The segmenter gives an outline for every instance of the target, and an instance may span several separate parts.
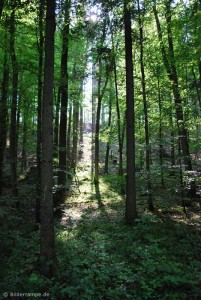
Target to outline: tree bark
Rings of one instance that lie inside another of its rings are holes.
[[[61,69],[60,87],[61,93],[61,112],[60,116],[59,139],[59,166],[61,170],[59,173],[58,182],[61,185],[65,185],[66,181],[67,156],[66,149],[67,135],[66,137],[67,129],[67,118],[68,96],[68,70],[67,63],[68,57],[69,25],[70,4],[70,0],[66,0],[64,5],[65,13],[64,22],[64,26],[62,34],[62,46]]]
[[[40,220],[41,224],[40,229],[40,263],[41,261],[40,269],[42,274],[48,277],[53,277],[56,273],[56,262],[55,239],[53,219],[53,196],[52,192],[53,182],[53,110],[53,94],[54,72],[54,44],[55,22],[55,0],[48,0],[47,3],[46,22],[45,37],[45,56],[44,79],[43,108],[42,106],[42,149],[41,172],[41,187]]]
[[[40,196],[41,190],[40,192],[41,176],[41,130],[42,124],[41,126],[42,116],[42,109],[43,87],[43,81],[42,77],[43,71],[43,65],[44,43],[43,25],[44,13],[44,2],[43,0],[39,0],[38,2],[39,6],[39,10],[38,15],[39,13],[39,35],[38,52],[39,56],[38,73],[38,94],[37,121],[37,147],[36,151],[37,157],[37,174],[38,176],[36,190],[37,194],[36,201],[36,221],[40,223]]]
[[[59,116],[61,101],[61,97],[60,88],[58,88],[58,92],[56,104],[55,118],[54,121],[54,157],[57,158],[58,158],[59,139]]]
[[[136,198],[136,191],[135,168],[135,125],[134,102],[134,90],[133,67],[132,44],[131,22],[130,1],[124,0],[124,16],[125,38],[125,52],[126,74],[126,129],[127,151],[127,166],[126,189],[126,207],[125,216],[127,224],[132,224],[137,217]]]
[[[179,137],[181,142],[181,146],[183,155],[184,164],[186,170],[191,171],[192,167],[190,156],[189,146],[188,139],[188,134],[187,130],[185,126],[183,113],[182,102],[179,89],[178,81],[178,77],[175,63],[174,52],[173,42],[172,38],[171,21],[171,14],[170,1],[166,1],[166,20],[167,24],[168,42],[168,47],[169,51],[167,56],[166,50],[164,45],[160,22],[158,16],[158,14],[155,3],[153,9],[155,17],[158,32],[159,42],[160,40],[161,51],[165,67],[170,81],[171,81],[175,104],[176,115]],[[169,61],[167,60],[169,56]]]
[[[164,182],[163,163],[163,140],[162,142],[163,136],[162,119],[162,105],[161,92],[160,88],[159,73],[158,76],[158,96],[159,114],[159,154],[160,160],[161,178],[161,186],[164,190],[165,187]]]
[[[18,196],[17,179],[17,122],[16,118],[17,114],[17,108],[18,86],[18,64],[15,51],[15,10],[13,9],[11,13],[10,20],[10,51],[12,66],[12,94],[11,115],[10,140],[10,169],[11,181],[12,195],[14,196]]]
[[[112,45],[114,58],[113,56],[114,75],[115,92],[116,98],[116,104],[117,120],[118,138],[118,144],[119,150],[118,148],[119,160],[118,175],[121,176],[123,175],[123,158],[122,160],[123,154],[123,149],[121,131],[121,118],[119,104],[118,86],[117,75],[116,59],[115,54],[114,44],[113,37],[113,32],[112,35]]]
[[[144,48],[143,41],[144,43],[143,32],[143,26],[141,13],[140,8],[139,0],[137,1],[138,5],[139,24],[140,40],[140,60],[141,76],[142,94],[143,98],[144,114],[145,128],[144,126],[145,133],[146,153],[146,177],[148,192],[148,206],[150,211],[153,211],[154,209],[153,201],[152,196],[152,190],[150,172],[150,152],[149,131],[149,125],[148,110],[147,105],[146,84],[145,76],[144,61]]]
[[[94,162],[95,166],[94,179],[94,183],[97,184],[99,180],[99,142],[100,124],[100,119],[101,107],[102,99],[104,95],[107,85],[109,77],[109,73],[106,74],[106,77],[102,91],[101,92],[101,87],[102,77],[100,73],[102,72],[102,61],[100,57],[99,58],[99,68],[98,87],[98,100],[96,117],[95,136],[94,140],[95,144],[95,151]]]
[[[79,127],[80,131],[80,136],[79,143],[82,144],[83,142],[83,108],[81,103],[80,112],[80,123],[79,121],[80,125],[80,129]]]
[[[67,159],[68,165],[67,163],[68,169],[70,169],[71,153],[71,136],[72,120],[72,106],[71,102],[69,108],[68,121],[67,136],[67,146],[66,144],[67,152]]]
[[[201,88],[200,90],[199,86],[196,76],[193,66],[192,68],[192,72],[193,76],[196,89],[197,96],[200,112],[201,110]],[[201,80],[200,83],[201,85]]]
[[[71,165],[74,170],[76,167],[77,162],[77,158],[78,150],[77,152],[78,146],[78,132],[79,114],[79,99],[81,94],[82,84],[79,93],[76,95],[74,95],[73,108],[73,135],[72,133],[73,143],[71,159]]]
[[[9,82],[9,69],[8,60],[7,47],[5,47],[4,52],[3,74],[3,76],[1,90],[0,113],[0,195],[2,195],[3,187],[3,171],[4,155],[6,147],[7,129],[7,117],[8,113],[7,106],[8,88]],[[5,41],[7,41],[7,32],[6,30],[5,37]]]
[[[107,174],[108,174],[108,165],[109,159],[110,143],[110,134],[109,136],[109,140],[107,142],[106,148],[105,163],[104,173]],[[108,130],[109,128],[111,132],[110,126],[111,127],[112,111],[112,94],[110,89],[109,105],[109,109],[108,124]]]
[[[22,174],[25,170],[26,172],[27,166],[27,138],[28,133],[27,118],[27,112],[24,112],[23,121],[23,133],[22,150],[22,157],[21,168],[21,172]]]

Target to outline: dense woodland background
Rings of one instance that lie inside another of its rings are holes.
[[[0,285],[2,299],[31,299],[37,295],[38,299],[129,299],[201,299],[201,224],[200,220],[201,166],[201,1],[145,0],[128,1],[96,0],[47,0],[0,0],[0,203],[1,243],[0,274],[2,278]]]

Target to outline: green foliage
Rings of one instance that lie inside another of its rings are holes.
[[[120,184],[124,183],[124,177],[113,175],[108,175],[100,178],[100,193],[104,206],[97,208],[97,203],[92,194],[80,196],[76,203],[71,203],[72,199],[67,203],[66,212],[67,220],[65,224],[56,223],[56,244],[59,273],[59,279],[53,278],[48,279],[40,275],[38,259],[39,249],[39,233],[33,222],[33,216],[27,213],[27,209],[18,211],[5,205],[0,214],[0,219],[3,229],[0,233],[1,240],[3,241],[3,255],[1,263],[2,268],[0,289],[2,293],[6,291],[42,293],[49,293],[51,299],[70,299],[74,300],[91,299],[172,299],[199,299],[201,292],[200,286],[201,282],[201,266],[199,254],[201,250],[201,241],[197,229],[197,223],[192,224],[183,215],[175,200],[170,201],[168,189],[155,198],[155,205],[160,208],[160,212],[155,214],[146,212],[143,198],[139,199],[138,204],[140,212],[139,220],[136,226],[126,226],[124,220],[124,201],[120,195]],[[89,185],[89,181],[84,181],[85,186]],[[94,201],[87,202],[92,197]],[[172,179],[170,186],[174,185]],[[2,198],[5,204],[7,200]]]

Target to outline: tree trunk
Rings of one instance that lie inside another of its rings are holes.
[[[158,17],[158,13],[155,4],[153,7],[158,33],[159,41],[160,41],[161,51],[164,63],[169,79],[172,83],[172,88],[174,97],[176,114],[177,123],[179,136],[181,142],[181,146],[183,155],[184,163],[186,170],[191,171],[192,167],[190,156],[189,146],[188,139],[188,133],[184,123],[183,111],[181,98],[179,88],[178,81],[178,77],[175,63],[174,52],[171,27],[171,14],[170,1],[166,1],[166,19],[167,23],[168,41],[168,55],[167,55],[163,40],[160,22]],[[169,61],[167,60],[169,56]]]
[[[132,43],[131,22],[130,1],[124,0],[124,16],[125,38],[125,52],[126,74],[126,129],[127,151],[127,166],[126,189],[126,207],[125,216],[127,224],[132,224],[137,217],[136,200],[136,193],[135,170],[135,125],[134,102],[134,91],[133,68]]]
[[[161,177],[161,186],[164,190],[165,187],[164,182],[163,165],[163,138],[162,121],[162,108],[161,93],[160,88],[159,73],[158,76],[158,97],[159,113],[159,153],[160,161]]]
[[[81,104],[80,111],[80,123],[79,121],[80,125],[80,136],[79,143],[82,144],[83,142],[83,108]]]
[[[37,147],[36,151],[37,157],[37,174],[38,176],[36,190],[37,194],[36,201],[36,221],[40,223],[40,198],[41,190],[40,192],[41,176],[41,130],[42,124],[41,126],[42,116],[42,108],[43,86],[43,81],[42,77],[43,71],[43,64],[44,42],[43,28],[44,10],[44,2],[43,0],[39,0],[38,2],[39,6],[39,35],[38,52],[39,56],[38,73],[38,97],[37,118]]]
[[[12,66],[12,94],[11,115],[10,140],[10,169],[11,181],[12,195],[14,196],[18,196],[17,179],[17,122],[16,118],[17,114],[17,108],[18,86],[18,63],[16,58],[15,47],[15,12],[14,9],[11,13],[10,20],[10,51]]]
[[[66,144],[67,152],[67,159],[68,165],[67,163],[68,169],[70,169],[71,155],[71,136],[72,120],[72,104],[70,103],[69,111],[68,120],[67,138],[67,146]]]
[[[26,172],[27,166],[27,133],[28,135],[27,119],[26,112],[24,112],[23,127],[23,133],[22,150],[22,157],[21,168],[21,172],[22,174],[25,170]]]
[[[148,192],[148,206],[150,211],[154,211],[154,207],[152,197],[152,190],[150,172],[150,151],[149,132],[149,128],[148,111],[147,106],[146,85],[145,75],[144,64],[144,55],[143,34],[143,27],[141,14],[139,0],[137,1],[138,5],[139,24],[140,38],[140,58],[141,78],[142,89],[143,103],[144,109],[145,133],[146,153],[146,177]]]
[[[55,118],[54,127],[54,157],[57,158],[58,158],[59,139],[59,114],[60,110],[61,98],[60,87],[58,90],[58,94],[56,104]]]
[[[106,148],[105,163],[104,173],[107,174],[108,174],[108,165],[109,159],[110,143],[110,134],[109,136],[109,140],[107,142]],[[109,111],[108,124],[108,128],[109,130],[111,126],[112,110],[112,94],[110,89],[109,105]]]
[[[95,155],[94,160],[95,168],[94,179],[94,183],[97,184],[99,180],[99,140],[100,124],[100,120],[101,106],[103,95],[104,97],[105,89],[106,89],[109,77],[109,73],[106,74],[106,77],[104,85],[102,91],[101,90],[101,84],[102,78],[101,74],[102,70],[102,62],[100,57],[99,59],[99,68],[98,87],[98,100],[96,117],[95,136],[94,143],[95,141]]]
[[[53,182],[53,163],[52,165],[53,157],[53,94],[54,72],[54,43],[55,21],[55,0],[49,0],[47,4],[45,38],[45,56],[44,79],[44,88],[42,114],[42,149],[41,172],[41,193],[40,220],[41,224],[40,229],[40,251],[41,273],[47,277],[51,277],[55,276],[56,270],[55,236],[54,232],[53,215],[53,196],[52,192]]]
[[[7,127],[7,114],[8,116],[7,105],[8,90],[9,80],[9,71],[8,58],[7,49],[5,46],[4,53],[3,73],[3,76],[1,90],[0,113],[0,195],[2,195],[3,183],[3,169],[4,155],[6,147]],[[5,34],[5,41],[7,41],[7,31]]]
[[[77,162],[77,158],[78,150],[77,152],[78,144],[78,131],[79,113],[79,102],[78,100],[80,96],[81,92],[80,90],[79,94],[78,94],[74,96],[73,111],[73,144],[71,160],[71,165],[74,170],[76,167]]]
[[[92,129],[91,146],[91,177],[93,181],[94,179],[94,154],[95,136],[95,130],[96,116],[95,112],[96,104],[97,88],[96,71],[95,65],[93,63],[92,70],[92,101],[91,105],[92,111]]]
[[[121,120],[119,104],[118,88],[117,75],[116,61],[115,54],[114,44],[113,37],[113,32],[112,34],[112,44],[114,55],[114,62],[113,60],[114,68],[114,81],[115,85],[116,103],[117,120],[118,138],[118,144],[119,150],[118,148],[119,160],[118,175],[121,176],[123,175],[123,165],[122,167],[123,162],[122,158],[123,154],[123,149],[121,133]]]
[[[59,173],[58,182],[61,185],[65,185],[66,181],[67,156],[66,149],[66,145],[67,139],[66,135],[67,129],[67,118],[68,96],[68,75],[67,64],[68,56],[69,24],[70,5],[70,1],[66,0],[64,6],[65,11],[64,26],[62,34],[62,46],[61,69],[60,87],[61,91],[61,112],[60,116],[59,139],[59,166],[61,170]]]
[[[171,159],[172,175],[174,175],[175,158],[175,137],[173,123],[172,111],[171,110],[169,121],[170,131],[170,133],[171,137],[170,135],[171,140],[170,144],[171,148]]]
[[[199,89],[199,85],[197,80],[195,72],[193,66],[192,68],[192,72],[193,76],[196,89],[197,96],[200,112],[201,110],[201,90]],[[201,85],[201,82],[200,83]]]

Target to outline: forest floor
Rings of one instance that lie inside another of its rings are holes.
[[[56,245],[59,270],[58,278],[46,279],[38,273],[39,231],[34,218],[35,182],[22,182],[20,188],[20,209],[16,209],[13,204],[16,200],[7,195],[1,197],[1,208],[0,217],[1,229],[0,234],[2,255],[0,261],[0,275],[2,279],[0,283],[0,299],[31,299],[35,298],[40,299],[48,298],[52,300],[68,299],[77,300],[120,300],[129,299],[133,300],[148,299],[201,299],[201,208],[200,199],[191,202],[187,208],[187,216],[182,209],[180,195],[176,191],[175,178],[166,176],[166,189],[157,188],[159,182],[155,182],[153,198],[156,212],[150,213],[147,209],[147,197],[141,193],[141,188],[144,184],[144,180],[139,174],[137,181],[139,219],[135,226],[126,226],[124,218],[125,196],[121,194],[121,181],[115,173],[108,175],[101,175],[99,185],[94,185],[91,176],[91,151],[90,134],[86,134],[84,142],[83,155],[78,165],[76,181],[62,207],[63,212],[61,219],[57,218],[55,222]],[[25,293],[22,297],[10,293]],[[116,171],[111,163],[112,172]]]

